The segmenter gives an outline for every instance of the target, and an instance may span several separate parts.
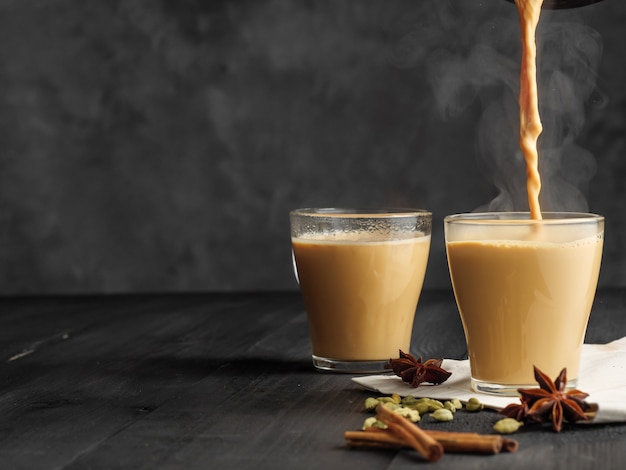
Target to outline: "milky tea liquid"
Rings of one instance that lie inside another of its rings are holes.
[[[485,224],[470,235],[462,233],[462,228],[448,228],[446,247],[451,278],[466,337],[473,381],[501,384],[530,385],[534,383],[533,364],[554,379],[563,367],[567,367],[568,380],[577,379],[580,353],[597,284],[603,244],[603,224],[549,226],[545,225],[508,228],[499,227],[496,220],[492,228]],[[504,235],[503,230],[511,231]]]
[[[404,239],[389,240],[370,238],[365,242],[358,233],[337,233],[330,236],[319,234],[305,238],[291,238],[299,282],[308,317],[313,352],[315,356],[338,360],[386,360],[398,356],[398,350],[409,351],[414,317],[426,269],[431,237],[409,232]]]

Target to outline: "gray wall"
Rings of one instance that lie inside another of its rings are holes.
[[[524,171],[517,148],[517,80],[519,56],[519,30],[516,8],[502,0],[280,1],[123,0],[0,0],[0,294],[107,292],[269,290],[295,289],[290,258],[288,211],[299,206],[413,206],[431,209],[435,215],[435,229],[426,287],[449,288],[443,245],[442,219],[446,214],[485,208],[524,208]],[[626,124],[625,1],[609,0],[584,9],[543,14],[539,35],[542,112],[545,130],[542,141],[543,209],[589,210],[607,215],[607,232],[601,285],[626,285],[626,237],[624,141]]]

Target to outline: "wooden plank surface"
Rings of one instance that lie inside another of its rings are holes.
[[[242,294],[0,299],[0,467],[16,469],[195,468],[409,468],[422,461],[411,452],[348,450],[343,444],[343,431],[359,428],[366,415],[361,410],[368,393],[352,384],[350,375],[319,373],[312,369],[305,313],[298,293]],[[521,446],[519,453],[491,456],[446,455],[434,468],[620,468],[626,457],[626,425],[570,427],[560,434],[541,430],[516,434]],[[465,351],[462,329],[450,292],[425,292],[417,311],[412,351],[427,357],[463,358]],[[589,324],[587,342],[606,342],[626,335],[625,290],[600,291]],[[499,416],[491,411],[478,414],[458,413],[452,423],[434,423],[424,420],[423,427],[488,432]]]

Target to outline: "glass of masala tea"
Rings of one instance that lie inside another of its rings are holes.
[[[555,378],[565,366],[569,380],[566,388],[576,388],[581,350],[596,290],[601,261],[604,235],[604,217],[587,213],[542,213],[542,219],[534,219],[526,212],[492,212],[450,215],[444,219],[446,250],[451,280],[466,339],[471,373],[471,385],[474,391],[505,395],[518,395],[517,389],[536,387],[533,365]]]
[[[422,287],[429,255],[432,223],[432,213],[419,209],[362,209],[313,208],[293,210],[290,214],[292,248],[296,274],[307,313],[312,349],[312,361],[316,369],[341,372],[362,373],[381,372],[390,359],[398,356],[399,349],[409,352],[415,312]]]

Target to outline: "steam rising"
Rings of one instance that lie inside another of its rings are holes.
[[[478,100],[482,110],[477,127],[478,153],[483,160],[485,169],[499,193],[495,199],[476,210],[528,210],[525,163],[519,145],[519,112],[518,101],[521,46],[518,11],[507,3],[427,0],[419,3],[419,24],[402,39],[396,52],[396,61],[401,66],[423,65],[427,67],[429,80],[440,114],[444,117],[457,116]],[[585,195],[588,184],[595,172],[596,164],[592,155],[575,142],[585,124],[585,105],[605,106],[605,99],[596,91],[596,75],[602,52],[601,35],[582,23],[579,10],[556,12],[543,12],[538,27],[537,36],[539,108],[544,130],[539,139],[539,168],[542,180],[541,205],[543,211],[589,211]]]

